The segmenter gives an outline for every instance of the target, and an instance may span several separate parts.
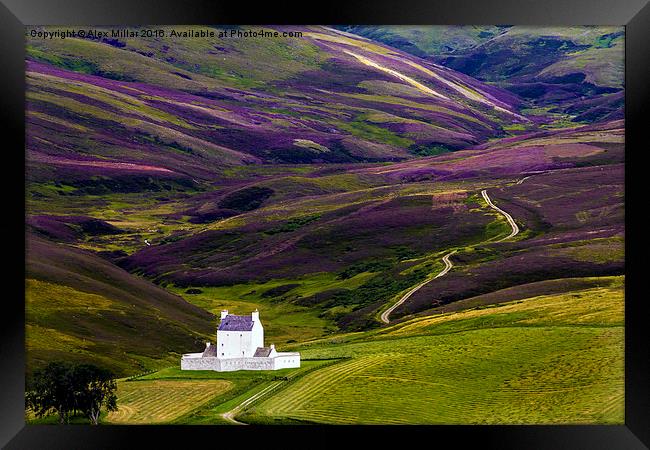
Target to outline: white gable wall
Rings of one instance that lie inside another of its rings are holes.
[[[262,325],[259,319],[258,313],[253,313],[253,318],[254,322],[253,324],[253,328],[251,332],[251,351],[250,355],[246,355],[252,357],[258,347],[264,347],[264,330]]]

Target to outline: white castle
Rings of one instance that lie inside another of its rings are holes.
[[[181,370],[203,370],[226,371],[249,370],[274,370],[300,367],[300,353],[294,352],[277,352],[272,344],[268,347],[264,347],[264,330],[259,318],[259,313],[256,309],[250,316],[241,316],[229,314],[227,310],[222,310],[221,319],[217,332],[217,341],[216,346],[207,341],[205,350],[201,353],[193,353],[183,354],[181,361]]]

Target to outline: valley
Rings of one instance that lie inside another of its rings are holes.
[[[493,60],[494,77],[488,77],[486,65],[469,67],[483,48],[495,58],[500,40],[526,44],[532,56],[530,33],[497,27],[454,37],[457,54],[431,58],[423,36],[357,28],[286,26],[267,30],[303,33],[298,39],[174,40],[132,37],[27,41],[26,268],[26,331],[27,377],[52,359],[99,364],[117,375],[120,410],[101,417],[104,423],[209,424],[556,424],[623,424],[623,324],[625,273],[625,132],[614,61],[602,80],[590,75],[601,58],[613,58],[621,37],[610,30],[562,31],[565,47],[553,54],[557,30],[539,39],[551,47],[547,60],[532,62],[506,76],[509,63]],[[261,310],[267,339],[283,351],[301,351],[302,368],[241,373],[185,372],[178,369],[182,353],[200,351],[213,336],[223,308],[236,315]],[[570,69],[589,56],[591,64],[579,67],[587,82],[572,80]],[[525,94],[541,83],[546,87],[543,96]],[[586,38],[612,37],[587,46]]]

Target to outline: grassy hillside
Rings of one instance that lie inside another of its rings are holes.
[[[243,372],[219,373],[206,371],[188,372],[172,367],[119,383],[119,411],[104,417],[104,423],[157,423],[228,424],[223,414],[229,411],[235,412],[234,420],[263,424],[325,423],[336,424],[623,424],[624,398],[623,356],[624,277],[603,277],[595,279],[575,280],[573,289],[563,293],[530,297],[461,311],[413,319],[378,330],[345,334],[294,345],[303,357],[302,368],[272,372]],[[255,402],[246,400],[263,393]]]
[[[181,353],[201,345],[214,331],[214,317],[204,310],[192,305],[147,281],[134,276],[91,253],[63,245],[55,244],[31,235],[28,240],[26,275],[26,318],[27,374],[50,361],[59,359],[91,363],[111,369],[118,375],[134,374],[147,369],[160,368],[178,359]]]
[[[608,278],[608,286],[527,299],[484,308],[414,320],[376,332],[350,335],[300,347],[303,357],[348,357],[352,359],[309,374],[285,390],[249,410],[240,420],[265,423],[284,418],[320,423],[359,424],[527,423],[532,424],[555,423],[623,423],[623,279]]]
[[[441,55],[459,53],[469,50],[486,41],[507,31],[511,27],[503,26],[409,26],[399,25],[377,26],[350,25],[346,26],[339,25],[337,29],[345,30],[350,33],[366,37],[386,44],[423,58],[433,55]]]

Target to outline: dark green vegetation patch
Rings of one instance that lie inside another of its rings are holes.
[[[259,208],[274,192],[272,189],[264,187],[254,186],[252,187],[242,189],[229,194],[218,203],[221,208],[230,209],[241,211],[250,211]]]

